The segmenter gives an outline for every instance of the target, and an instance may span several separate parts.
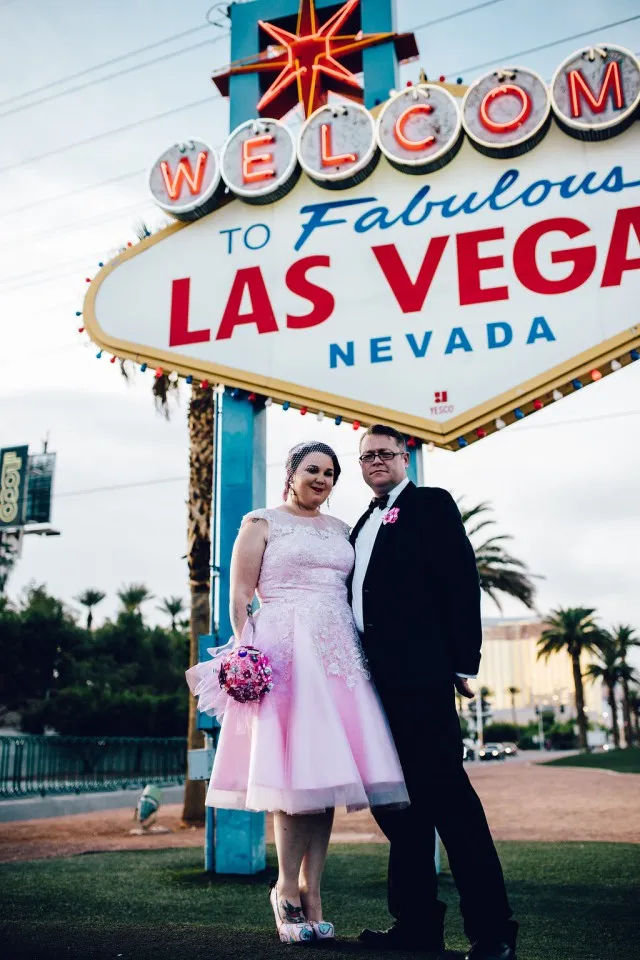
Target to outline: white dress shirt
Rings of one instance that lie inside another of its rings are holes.
[[[399,484],[390,491],[386,509],[375,508],[360,530],[355,545],[355,564],[352,583],[352,608],[357,629],[360,633],[364,633],[363,606],[363,586],[374,545],[384,517],[397,498],[410,482],[409,478],[405,477]]]
[[[411,481],[406,477],[389,492],[387,506],[383,509],[375,508],[359,531],[355,544],[355,563],[352,584],[352,608],[357,631],[364,633],[363,598],[363,586],[374,545],[384,518],[398,497]],[[467,679],[475,679],[477,675],[455,674],[459,677]]]

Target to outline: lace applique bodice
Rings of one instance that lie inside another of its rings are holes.
[[[247,515],[244,520],[263,519],[268,522],[268,535],[257,590],[261,606],[254,616],[255,628],[254,644],[271,657],[277,687],[278,674],[284,681],[290,678],[295,643],[310,637],[328,675],[343,677],[349,687],[354,686],[358,675],[368,675],[347,595],[347,580],[353,568],[354,551],[349,541],[349,528],[343,521],[327,515],[311,518],[297,517],[277,509],[259,509]]]

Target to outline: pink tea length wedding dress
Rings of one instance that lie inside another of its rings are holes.
[[[280,509],[260,509],[248,514],[246,519],[265,519],[269,529],[257,590],[261,606],[245,626],[240,643],[253,645],[270,658],[275,686],[256,704],[239,704],[219,688],[218,673],[221,661],[236,641],[211,651],[214,657],[187,670],[187,680],[201,710],[221,719],[221,730],[206,799],[207,805],[223,808],[309,813],[341,805],[353,810],[376,805],[407,805],[408,797],[397,753],[375,689],[371,683],[348,601],[347,582],[355,560],[346,523],[327,515],[311,518],[298,517]]]

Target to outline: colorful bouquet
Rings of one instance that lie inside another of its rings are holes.
[[[218,674],[220,687],[230,696],[237,701],[243,703],[261,700],[263,696],[273,688],[272,669],[268,657],[253,646],[240,646],[231,651],[222,661]]]

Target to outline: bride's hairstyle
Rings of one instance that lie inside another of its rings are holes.
[[[341,472],[340,464],[336,454],[330,446],[322,442],[315,441],[301,442],[295,446],[289,451],[286,462],[286,477],[283,498],[286,501],[293,477],[304,459],[310,454],[318,452],[327,456],[332,460],[334,472],[333,481],[334,487],[337,482]]]

